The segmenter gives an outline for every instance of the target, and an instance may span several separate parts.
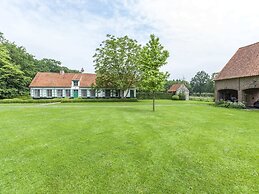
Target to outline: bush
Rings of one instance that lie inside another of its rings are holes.
[[[181,98],[177,95],[173,95],[172,98],[172,100],[179,100]]]
[[[184,92],[181,92],[177,95],[179,96],[179,100],[186,100],[186,96]]]
[[[90,102],[135,102],[139,101],[135,98],[111,98],[107,99],[103,98],[83,99],[79,98],[74,99],[64,98],[43,99],[29,99],[25,100],[16,98],[17,99],[6,99],[0,100],[0,104],[7,103],[59,103],[73,103]]]
[[[243,102],[239,102],[223,101],[222,100],[215,103],[215,105],[219,107],[231,108],[240,109],[244,109],[246,108],[245,104],[241,103]]]

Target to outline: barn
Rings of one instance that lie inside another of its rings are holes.
[[[259,101],[259,42],[254,44],[239,48],[237,52],[234,55],[228,62],[218,75],[215,80],[215,97],[216,101],[222,100],[229,101],[234,101],[243,102],[247,106],[254,106],[255,102]]]

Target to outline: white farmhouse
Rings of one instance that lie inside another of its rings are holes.
[[[29,87],[30,89],[30,94],[32,98],[65,98],[63,97],[70,98],[121,98],[119,97],[136,98],[136,88],[130,88],[129,90],[125,91],[116,90],[111,88],[105,88],[96,90],[93,86],[95,85],[96,78],[96,74],[84,73],[64,73],[62,70],[60,73],[38,72],[32,81]]]

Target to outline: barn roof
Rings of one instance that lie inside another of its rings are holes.
[[[38,72],[32,81],[29,87],[71,87],[71,84],[72,80],[79,80],[80,82],[80,87],[91,87],[93,83],[94,84],[95,84],[96,76],[96,74],[84,73],[56,73],[42,72]]]
[[[177,83],[177,84],[173,84],[168,91],[169,92],[175,92],[183,85],[185,84]]]
[[[215,80],[220,80],[236,78],[243,77],[255,76],[259,75],[259,42],[254,44],[239,48],[237,52],[234,55],[228,62],[218,75]]]

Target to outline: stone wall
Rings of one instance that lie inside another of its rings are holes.
[[[220,90],[229,90],[227,89],[236,90],[238,93],[238,101],[240,102],[244,102],[248,105],[250,105],[254,102],[258,100],[259,90],[259,76],[250,76],[252,77],[236,78],[234,79],[218,80],[215,81],[215,99],[218,101],[220,97]],[[250,89],[254,89],[252,93]]]

